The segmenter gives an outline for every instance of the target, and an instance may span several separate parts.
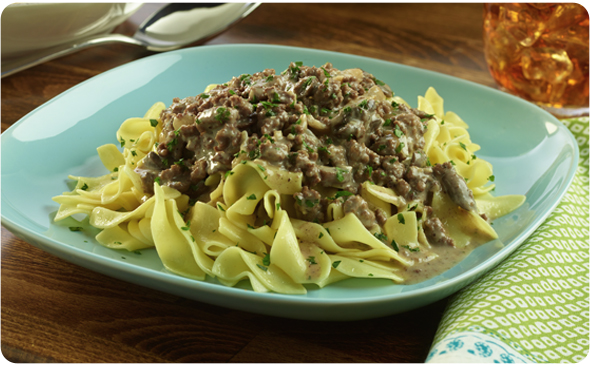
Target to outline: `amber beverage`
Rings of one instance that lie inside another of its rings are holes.
[[[486,59],[492,76],[501,87],[509,92],[536,103],[558,116],[588,115],[589,97],[589,14],[583,6],[571,3],[497,3],[484,5],[484,42]]]

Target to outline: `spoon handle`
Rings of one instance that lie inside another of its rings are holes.
[[[124,43],[146,47],[144,43],[134,38],[118,34],[103,35],[93,36],[79,41],[73,44],[61,45],[46,49],[26,57],[13,60],[2,61],[1,68],[1,78],[5,77],[45,62],[88,48],[100,45],[115,43]]]

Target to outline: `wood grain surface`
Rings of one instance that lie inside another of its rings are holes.
[[[378,319],[349,322],[304,321],[271,317],[213,306],[152,290],[95,273],[52,256],[26,243],[2,227],[1,276],[1,349],[4,357],[13,362],[115,362],[119,363],[184,362],[424,362],[446,304],[445,300],[406,313]],[[444,73],[490,86],[495,86],[485,64],[482,39],[482,4],[306,4],[264,3],[243,21],[205,44],[261,43],[304,47],[349,53],[405,64]],[[154,53],[127,44],[95,47],[44,64],[3,79],[1,89],[1,125],[3,131],[35,108],[73,86],[105,71]],[[114,31],[131,35],[139,23],[161,4],[147,4],[129,20]],[[10,158],[10,153],[4,151],[2,159]]]

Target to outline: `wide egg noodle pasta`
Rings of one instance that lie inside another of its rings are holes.
[[[455,166],[457,173],[465,179],[468,187],[472,190],[479,210],[491,219],[497,218],[519,207],[526,199],[521,195],[514,195],[499,197],[494,197],[489,194],[495,187],[494,183],[489,183],[493,173],[492,165],[488,162],[475,156],[475,152],[479,150],[480,146],[471,142],[467,129],[468,125],[456,114],[452,112],[444,113],[443,100],[432,87],[427,90],[424,97],[419,97],[418,108],[424,112],[434,114],[434,118],[429,119],[425,136],[425,150],[431,164],[437,164],[451,161]]]
[[[426,214],[422,206],[412,206],[392,189],[367,182],[362,184],[361,195],[372,209],[379,208],[385,215],[386,220],[382,227],[373,227],[370,232],[353,213],[344,213],[342,200],[334,199],[327,207],[327,221],[322,224],[295,219],[295,194],[303,189],[303,173],[280,169],[262,160],[234,162],[233,168],[225,174],[217,173],[208,177],[205,184],[210,190],[208,203],[198,202],[189,203],[188,197],[173,189],[155,183],[153,196],[143,193],[141,177],[133,170],[148,153],[155,150],[162,127],[159,115],[167,107],[162,103],[155,103],[142,118],[129,118],[123,122],[116,135],[123,151],[111,143],[98,148],[98,154],[109,174],[95,178],[70,176],[76,183],[74,190],[54,198],[60,205],[56,221],[78,213],[88,214],[90,224],[103,230],[97,236],[97,241],[109,248],[133,250],[155,247],[166,269],[181,276],[202,280],[207,276],[214,277],[223,285],[233,286],[243,280],[248,280],[254,291],[302,294],[308,292],[304,284],[314,284],[321,287],[349,277],[386,279],[395,282],[404,282],[400,272],[414,262],[398,252],[400,246],[428,251],[430,247],[417,213]],[[425,152],[432,164],[452,161],[458,173],[466,179],[469,188],[473,190],[479,211],[494,219],[516,208],[524,199],[520,196],[492,197],[489,193],[495,186],[489,182],[493,166],[473,154],[481,147],[470,141],[466,123],[456,113],[444,112],[443,99],[431,87],[423,97],[418,97],[418,109],[433,116],[428,122],[425,136]],[[490,225],[476,213],[461,210],[444,194],[435,190],[432,206],[459,248],[475,240],[484,242],[497,237]],[[386,100],[383,92],[377,87],[367,91],[368,98]],[[302,115],[302,123],[322,127],[321,123],[310,116]],[[333,188],[322,192],[332,197],[338,190]],[[408,104],[402,99],[394,96],[389,101]],[[431,259],[437,255],[432,253],[422,259]]]
[[[193,248],[190,243],[194,238],[190,233],[190,231],[181,229],[185,226],[183,219],[179,213],[178,207],[174,199],[167,199],[162,188],[156,182],[154,185],[155,198],[152,222],[159,222],[156,224],[152,224],[152,234],[157,252],[164,266],[170,271],[179,275],[200,280],[205,280],[205,273],[194,258],[193,252]]]

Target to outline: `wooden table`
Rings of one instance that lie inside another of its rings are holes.
[[[323,322],[282,319],[222,308],[185,299],[104,276],[61,260],[27,244],[2,227],[1,277],[1,351],[12,362],[402,362],[424,362],[446,304],[446,299],[410,312],[384,318],[351,322]],[[257,43],[297,46],[356,54],[437,71],[490,86],[495,85],[487,70],[483,54],[482,4],[263,4],[244,21],[206,44]],[[152,54],[145,50],[126,45],[110,45],[87,50],[30,69],[2,80],[2,132],[30,111],[78,83],[112,68]],[[132,35],[137,24],[158,5],[150,3],[115,31]]]

